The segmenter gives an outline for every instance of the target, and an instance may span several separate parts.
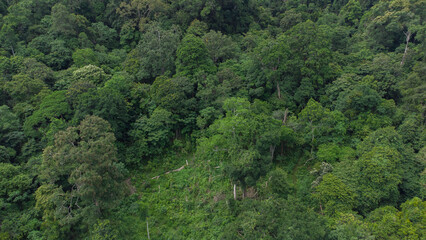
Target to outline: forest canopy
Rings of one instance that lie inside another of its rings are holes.
[[[280,239],[296,240],[313,239],[341,240],[352,239],[425,239],[426,205],[426,120],[426,0],[152,0],[0,0],[0,240],[15,239],[43,240],[58,239]]]

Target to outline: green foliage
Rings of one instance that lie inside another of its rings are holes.
[[[350,25],[357,25],[359,21],[362,16],[362,10],[361,5],[359,1],[351,0],[349,0],[347,4],[342,8],[339,15],[342,17],[345,22],[346,23]]]
[[[215,64],[217,64],[231,58],[235,57],[235,56],[237,52],[237,47],[230,37],[225,36],[227,35],[222,35],[222,33],[213,31],[209,31],[211,32],[206,33],[203,37],[206,47],[210,55],[210,57]]]
[[[68,240],[78,236],[77,232],[72,235],[63,235],[64,228],[75,228],[77,223],[82,222],[87,224],[102,216],[122,197],[126,190],[123,180],[122,170],[118,163],[115,145],[115,138],[107,121],[95,116],[87,116],[78,127],[71,127],[64,131],[57,133],[54,145],[48,147],[44,150],[40,176],[44,182],[36,192],[37,208],[43,212],[45,234],[50,237],[56,235]]]
[[[46,38],[48,39],[41,39],[41,41],[48,41],[49,45],[47,46],[49,55],[46,55],[44,60],[48,66],[55,70],[60,70],[68,68],[71,64],[72,60],[72,51],[66,46],[66,42],[62,40],[58,39],[54,40],[50,38]]]
[[[200,72],[211,73],[215,72],[215,67],[209,55],[207,48],[202,39],[191,34],[187,34],[182,40],[177,49],[176,58],[176,71],[178,75],[191,77]]]
[[[15,166],[9,163],[0,163],[0,170],[1,174],[0,183],[0,196],[3,204],[20,202],[25,201],[28,196],[27,191],[31,188],[32,180],[29,175],[25,174],[19,166]]]
[[[389,147],[375,146],[370,150],[363,153],[357,161],[355,161],[351,167],[346,164],[340,165],[336,175],[346,180],[343,182],[352,188],[357,196],[356,207],[360,212],[364,214],[375,209],[382,203],[391,205],[395,205],[399,199],[399,192],[398,187],[402,180],[402,172],[398,167],[401,161],[401,156],[396,150]]]
[[[163,29],[159,24],[154,24],[149,27],[145,33],[141,35],[141,39],[138,45],[133,52],[130,53],[127,58],[125,64],[125,69],[130,73],[135,74],[138,80],[150,80],[165,74],[170,75],[175,72],[175,61],[176,51],[180,37],[180,32],[176,26],[174,26],[168,30]]]
[[[94,43],[99,44],[111,49],[117,46],[117,43],[118,35],[116,30],[107,26],[102,22],[97,22],[92,24],[90,29],[93,35]]]
[[[267,112],[261,112],[255,113],[254,105],[250,104],[247,100],[239,98],[230,98],[225,101],[223,107],[226,112],[226,117],[215,121],[209,128],[209,138],[201,139],[198,150],[200,157],[217,162],[225,162],[225,174],[231,178],[233,182],[239,182],[245,191],[246,186],[253,186],[259,177],[267,172],[271,164],[274,157],[274,150],[279,140],[280,125],[278,121],[267,115]]]
[[[424,103],[424,99],[422,96],[426,87],[425,83],[424,78],[426,71],[426,65],[422,62],[417,62],[415,66],[414,65],[413,70],[407,77],[407,78],[400,82],[400,86],[404,101],[405,106],[409,107],[410,110],[418,112],[424,114],[425,110]]]
[[[321,183],[315,188],[314,197],[318,199],[320,203],[323,207],[328,215],[333,215],[337,212],[344,212],[350,210],[355,206],[356,196],[349,187],[345,185],[342,181],[331,173],[330,173],[323,176]]]
[[[44,98],[41,103],[39,109],[35,111],[32,115],[28,117],[24,123],[23,127],[25,132],[27,136],[36,137],[41,137],[42,133],[46,130],[50,122],[54,119],[58,119],[60,118],[65,119],[69,119],[72,112],[70,107],[66,100],[66,91],[56,91],[49,95]]]
[[[367,29],[368,37],[377,44],[388,49],[393,49],[403,42],[404,37],[403,32],[406,31],[414,32],[416,28],[416,25],[421,24],[420,15],[418,15],[415,9],[422,4],[421,1],[397,1],[380,2],[372,7],[369,13],[365,14],[366,22],[368,19]]]
[[[338,145],[334,143],[326,143],[318,146],[318,150],[316,154],[316,156],[320,162],[327,162],[333,164],[338,161],[346,160],[348,158],[355,155],[355,150],[349,147],[343,147]]]
[[[16,151],[21,143],[23,142],[24,138],[23,132],[22,132],[20,123],[18,118],[7,106],[3,105],[4,106],[0,106],[0,132],[1,160],[0,162],[9,162],[16,155]]]
[[[170,144],[172,135],[171,131],[173,126],[172,113],[166,110],[160,108],[156,108],[152,113],[149,118],[145,116],[140,117],[134,124],[133,128],[130,132],[130,135],[133,139],[133,147],[129,149],[129,154],[133,155],[132,159],[137,163],[142,161],[143,157],[156,155],[162,152]]]
[[[337,1],[217,0],[82,0],[76,1],[28,0],[0,0],[0,239],[349,239],[424,239],[424,199],[426,195],[425,99],[426,5],[424,0],[341,0]]]
[[[114,231],[114,229],[111,229],[110,222],[109,220],[105,220],[101,221],[98,220],[98,223],[96,223],[93,230],[92,231],[91,235],[92,235],[91,239],[94,240],[112,240],[117,239],[117,231]]]
[[[335,240],[359,239],[373,240],[375,237],[371,232],[368,227],[367,223],[363,222],[362,218],[352,213],[339,213],[337,219],[334,224],[333,229],[329,234],[329,238]]]
[[[326,236],[326,231],[324,227],[325,220],[311,210],[302,205],[298,199],[292,198],[285,200],[266,200],[258,204],[250,201],[243,202],[241,208],[243,209],[234,222],[228,225],[223,236],[224,239],[257,239],[261,238],[270,239],[322,239]]]
[[[360,113],[369,111],[372,112],[376,111],[380,103],[381,99],[378,93],[369,87],[365,85],[359,85],[352,90],[345,93],[340,94],[336,107],[338,110],[344,113],[349,116],[354,116]]]
[[[127,124],[129,117],[127,111],[127,104],[124,97],[118,90],[104,87],[97,89],[93,88],[82,94],[78,96],[75,104],[74,109],[75,113],[73,119],[74,122],[78,122],[84,118],[88,115],[95,115],[103,118],[108,121],[114,131],[116,138],[122,139],[125,135],[126,129],[128,129]]]
[[[197,108],[195,96],[195,87],[188,77],[180,77],[168,78],[163,76],[157,78],[152,85],[150,89],[150,94],[152,102],[155,106],[160,107],[174,114],[172,120],[176,121],[176,129],[178,132],[176,137],[179,137],[180,131],[189,132],[190,130],[195,128],[196,118],[194,112]]]
[[[28,101],[35,95],[41,91],[46,85],[42,80],[38,79],[32,79],[29,75],[25,74],[18,74],[13,76],[11,81],[5,83],[3,89],[8,92],[12,99],[14,105],[19,102]]]
[[[110,76],[105,73],[102,69],[96,66],[92,65],[87,65],[85,66],[80,68],[74,71],[73,74],[74,81],[84,81],[89,82],[96,85],[101,85],[108,80]]]
[[[73,61],[76,66],[80,68],[85,66],[88,65],[99,65],[98,58],[96,54],[93,50],[89,48],[84,48],[86,49],[79,49],[75,51],[74,52],[72,55]]]
[[[304,134],[304,138],[306,143],[310,145],[312,150],[316,149],[319,145],[331,142],[338,143],[342,143],[345,139],[347,128],[347,119],[341,112],[337,111],[330,111],[329,109],[325,108],[319,103],[312,99],[310,99],[306,106],[299,114],[299,120],[301,123],[300,127]]]
[[[422,223],[425,219],[424,208],[426,207],[425,202],[418,198],[414,198],[409,200],[401,205],[401,212],[392,207],[385,207],[379,208],[374,211],[368,216],[367,220],[369,224],[369,227],[375,235],[377,239],[423,239],[425,234]]]
[[[286,199],[288,195],[292,192],[292,186],[288,179],[288,177],[287,173],[283,170],[279,168],[276,169],[270,172],[270,187],[272,191],[272,192],[277,194],[281,197],[285,199]]]

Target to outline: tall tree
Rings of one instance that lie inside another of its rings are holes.
[[[137,47],[129,54],[125,63],[124,62],[125,70],[130,73],[135,74],[138,80],[144,80],[150,82],[157,77],[166,73],[169,75],[174,74],[175,70],[175,61],[176,51],[180,37],[180,30],[175,26],[168,30],[162,28],[159,23],[153,23],[148,28],[146,32],[141,35],[141,39]]]
[[[207,73],[212,73],[216,70],[212,60],[210,58],[207,48],[202,39],[192,34],[187,34],[182,40],[177,50],[176,69],[178,75],[190,77],[195,75],[195,74],[203,71]]]
[[[246,187],[254,186],[259,177],[267,173],[271,165],[275,155],[275,148],[279,143],[281,122],[268,115],[268,110],[261,107],[255,109],[263,104],[259,101],[252,104],[246,100],[241,98],[230,98],[225,101],[223,107],[227,115],[223,118],[215,121],[208,129],[209,134],[209,138],[201,138],[196,152],[203,158],[220,163],[225,165],[224,172],[235,184],[240,183],[245,194]]]
[[[126,192],[126,186],[123,181],[123,168],[118,162],[114,135],[108,122],[96,116],[87,116],[78,127],[71,127],[64,131],[57,133],[54,145],[47,147],[44,151],[40,178],[44,181],[36,192],[37,208],[43,211],[44,228],[45,236],[49,239],[57,237],[64,239],[76,239],[80,232],[75,229],[87,230],[87,226],[93,225],[97,219],[107,216],[108,210],[115,205],[116,201],[121,199]]]

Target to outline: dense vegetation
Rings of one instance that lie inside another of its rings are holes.
[[[286,240],[321,239],[341,240],[352,239],[426,239],[426,146],[425,116],[426,76],[426,0],[416,0],[140,0],[0,0],[0,239],[282,239]]]

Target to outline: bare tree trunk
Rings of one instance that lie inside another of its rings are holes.
[[[279,83],[277,80],[277,90],[278,98],[281,99],[281,95]]]
[[[233,192],[234,196],[234,200],[236,200],[236,184],[234,184],[234,188]]]
[[[271,160],[273,160],[274,156],[274,154],[276,146],[272,145],[270,145]]]
[[[404,54],[401,62],[400,65],[403,66],[404,62],[405,61],[408,50],[408,44],[410,40],[411,36],[411,31],[409,30],[405,33],[404,33],[406,36],[406,44]]]
[[[15,57],[15,52],[13,46],[11,46],[11,51],[13,56]]]
[[[288,113],[288,108],[287,108],[284,113],[284,117],[282,123],[282,125],[285,125],[287,119]]]
[[[147,227],[147,236],[149,240],[150,238],[149,229],[148,218],[146,219]]]

